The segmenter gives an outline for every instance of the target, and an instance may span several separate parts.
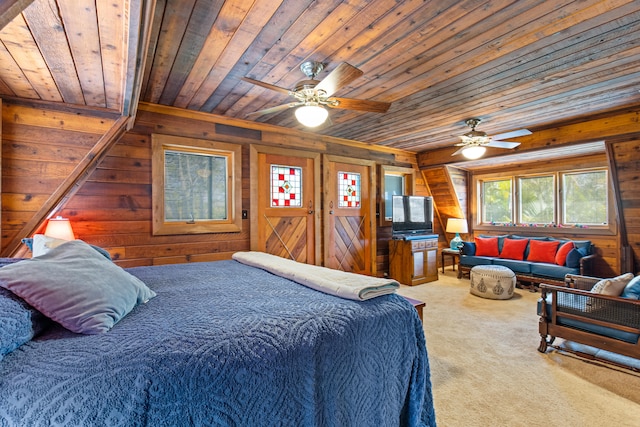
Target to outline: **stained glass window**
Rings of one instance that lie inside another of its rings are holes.
[[[271,207],[302,207],[302,168],[289,166],[275,165],[271,165]]]
[[[359,173],[345,172],[338,172],[338,207],[343,208],[359,208],[361,200],[360,201],[361,178]]]

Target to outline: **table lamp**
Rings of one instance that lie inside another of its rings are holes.
[[[455,233],[455,237],[450,241],[450,248],[457,250],[462,246],[463,241],[461,238],[459,233],[467,233],[468,231],[467,223],[465,219],[455,218],[449,218],[447,222],[446,231],[448,233]]]
[[[56,238],[64,240],[74,240],[75,238],[69,219],[58,216],[57,217],[49,219],[44,235],[50,237]]]

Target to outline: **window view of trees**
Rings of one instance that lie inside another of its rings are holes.
[[[607,176],[606,171],[591,171],[587,172],[563,174],[564,204],[564,223],[569,224],[579,224],[600,225],[608,223],[607,206]]]
[[[228,218],[227,193],[227,160],[225,156],[202,155],[184,152],[165,151],[165,221],[174,221],[222,220]]]
[[[520,212],[520,223],[550,224],[555,222],[554,207],[554,176],[536,176],[538,177],[519,178]]]
[[[482,208],[482,222],[487,223],[508,223],[512,222],[512,181],[508,178],[507,180],[485,181],[482,185],[482,195],[483,199]]]
[[[587,226],[608,225],[608,184],[607,171],[603,169],[593,170],[550,173],[546,175],[521,176],[480,180],[480,189],[481,223],[487,224],[552,225]],[[561,182],[560,192],[555,182]]]

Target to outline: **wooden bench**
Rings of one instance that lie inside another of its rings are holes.
[[[425,303],[423,302],[409,297],[403,296],[406,299],[412,304],[418,313],[418,315],[421,321],[423,321],[423,308],[425,307]]]

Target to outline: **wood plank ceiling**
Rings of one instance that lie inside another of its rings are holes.
[[[365,74],[339,90],[335,96],[393,103],[385,114],[330,109],[331,125],[318,129],[318,133],[418,152],[447,147],[459,141],[457,136],[469,130],[463,121],[473,116],[483,119],[478,128],[492,135],[522,128],[534,130],[603,113],[640,107],[640,3],[636,0],[526,0],[400,1],[392,0],[108,0],[36,0],[9,21],[0,32],[0,96],[82,105],[134,115],[138,100],[244,119],[248,113],[293,101],[290,96],[242,81],[244,76],[289,89],[305,78],[298,66],[308,59],[327,64],[319,80],[344,61],[361,69]],[[254,119],[268,124],[299,128],[290,108],[282,112]],[[25,1],[4,1],[0,11],[11,10]]]

